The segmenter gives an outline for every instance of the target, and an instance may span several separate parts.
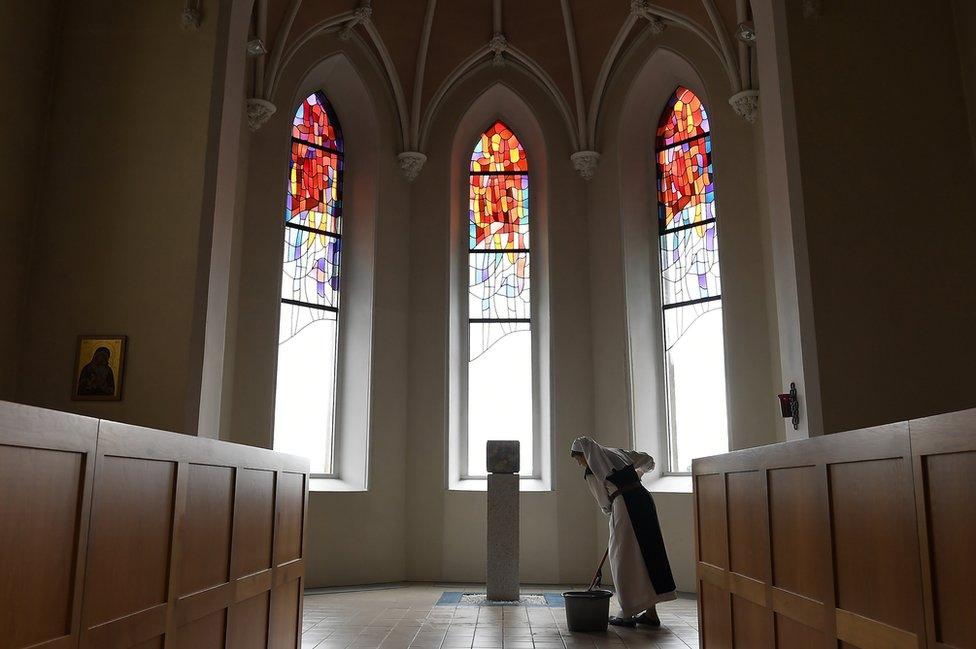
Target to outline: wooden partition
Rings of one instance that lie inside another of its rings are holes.
[[[98,422],[94,419],[0,402],[0,649],[19,649],[25,647],[60,649],[77,646],[80,630],[84,571]]]
[[[53,648],[128,649],[297,648],[300,644],[308,474],[307,460],[259,449],[0,402],[0,649]]]
[[[879,427],[745,450],[693,461],[700,626],[703,649],[768,648],[976,649],[976,409]]]

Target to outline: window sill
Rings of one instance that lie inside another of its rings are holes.
[[[311,477],[309,481],[309,492],[366,492],[367,490],[365,486],[361,484],[337,478]]]
[[[448,489],[450,491],[487,492],[487,478],[469,478],[467,479],[451,479]],[[530,478],[530,479],[520,479],[520,492],[548,492],[552,490],[550,484],[546,481],[542,479]]]
[[[692,476],[688,475],[666,475],[668,476],[645,477],[642,481],[643,485],[652,493],[682,493],[691,494],[693,491],[693,485]]]

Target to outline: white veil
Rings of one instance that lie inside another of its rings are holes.
[[[606,447],[587,437],[583,436],[578,438],[572,443],[571,451],[583,453],[588,466],[597,478],[604,480],[611,472],[633,465],[639,476],[654,469],[655,463],[652,457],[645,453],[637,451],[631,451],[615,448]]]

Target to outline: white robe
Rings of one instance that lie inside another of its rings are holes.
[[[623,497],[618,497],[611,503],[609,494],[616,490],[616,486],[604,479],[597,478],[596,474],[587,472],[586,481],[591,493],[601,508],[610,518],[609,562],[622,617],[633,617],[652,607],[659,602],[676,599],[676,592],[656,593],[651,581],[644,558]],[[589,465],[592,456],[598,472],[610,467],[619,469],[632,463],[639,476],[653,469],[655,460],[641,452],[607,448],[587,439],[582,444],[574,444],[574,450],[584,451]]]

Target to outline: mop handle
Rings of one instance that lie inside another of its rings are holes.
[[[596,585],[599,580],[602,573],[602,569],[608,557],[609,551],[609,545],[602,559],[587,590],[590,591],[594,589]]]

